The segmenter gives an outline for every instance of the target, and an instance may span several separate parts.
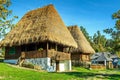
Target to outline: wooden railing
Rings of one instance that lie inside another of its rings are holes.
[[[43,58],[47,57],[47,51],[46,50],[43,50],[39,51],[33,51],[25,52],[25,58]]]
[[[68,53],[60,52],[52,50],[48,50],[48,53],[47,50],[42,50],[40,51],[33,51],[25,52],[25,58],[28,58],[26,59],[31,58],[43,58],[47,57],[51,58],[55,60],[70,60],[70,54]]]
[[[92,69],[98,69],[103,70],[107,68],[105,67],[107,66],[103,65],[95,64],[97,65],[93,64],[90,66]]]
[[[70,56],[71,58],[70,53],[61,52],[52,50],[48,50],[48,57],[49,57],[55,60],[70,60],[71,59]]]

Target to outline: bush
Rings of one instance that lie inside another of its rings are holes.
[[[36,66],[35,64],[34,69],[38,70],[42,70],[41,66],[37,65]]]
[[[3,62],[4,60],[5,59],[0,59],[0,62]]]
[[[23,63],[22,66],[23,67],[34,69],[34,65],[30,63]]]

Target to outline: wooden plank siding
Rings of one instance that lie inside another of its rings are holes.
[[[55,60],[70,60],[70,54],[68,53],[61,52],[50,50],[46,51],[48,50],[43,50],[41,51],[33,51],[25,52],[25,56],[27,56],[24,58],[43,58],[47,57],[51,58]]]
[[[35,58],[43,58],[47,57],[47,50],[42,50],[40,51],[31,51],[25,52],[25,57],[26,59]]]
[[[62,52],[50,50],[48,50],[48,57],[52,58],[56,60],[70,60],[71,58],[71,54],[69,53]]]
[[[13,54],[9,54],[10,47],[6,47],[5,50],[5,59],[18,59],[19,58],[21,54],[21,50],[20,46],[16,46],[18,47],[15,47],[15,52],[17,53]]]
[[[75,54],[71,54],[71,59],[73,60],[86,61],[90,61],[90,54],[86,54],[74,53]]]
[[[106,69],[106,66],[104,65],[91,65],[90,68],[93,69],[97,69],[102,70]]]
[[[77,53],[73,53],[72,55],[71,53],[71,57],[72,65],[75,66],[82,66],[87,65],[88,62],[90,62],[90,54]]]

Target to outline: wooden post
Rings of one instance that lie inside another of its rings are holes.
[[[88,54],[89,60],[90,62],[90,54]]]
[[[55,45],[55,49],[57,52],[57,42]]]
[[[48,55],[49,43],[47,41],[46,47],[47,45],[47,49],[45,50],[47,50],[46,54],[46,58]]]
[[[71,47],[69,47],[68,53],[70,53]]]
[[[25,52],[27,52],[27,45],[23,45],[25,46]]]
[[[35,43],[35,50],[37,50],[37,43]]]

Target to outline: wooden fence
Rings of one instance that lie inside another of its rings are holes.
[[[89,67],[92,69],[97,69],[102,70],[106,69],[106,66],[104,65],[98,65],[100,64],[96,65],[93,64]]]

